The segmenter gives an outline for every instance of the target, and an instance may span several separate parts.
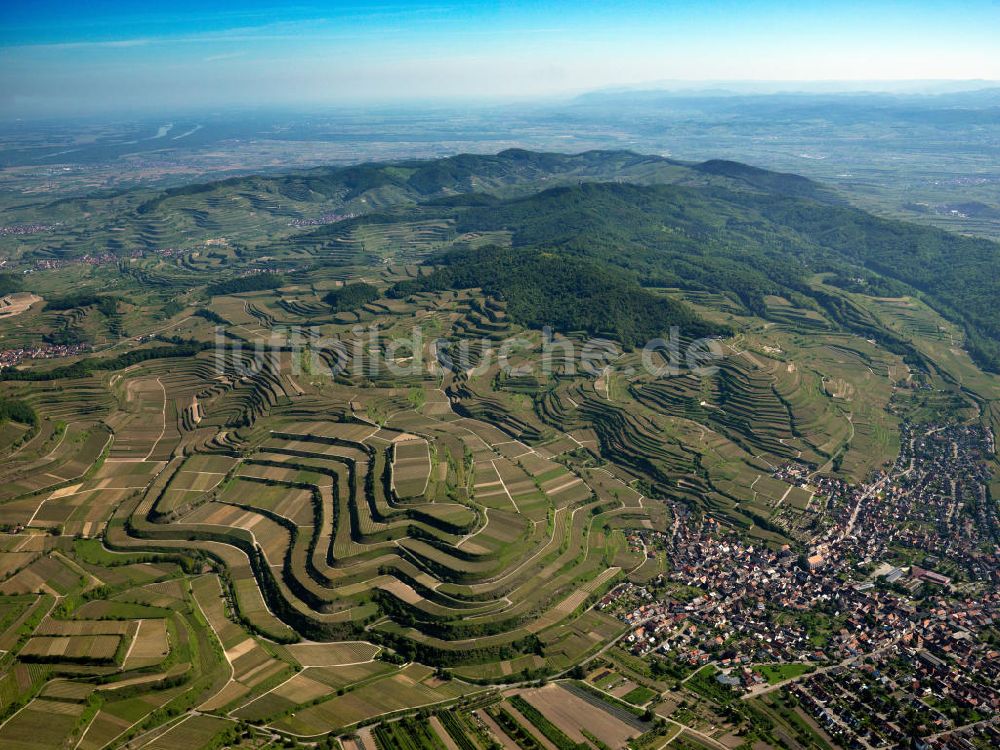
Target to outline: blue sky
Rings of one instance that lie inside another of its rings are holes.
[[[1000,3],[996,0],[824,2],[783,0],[618,2],[524,2],[356,0],[352,2],[198,2],[175,0],[158,9],[152,2],[28,0],[0,5],[0,106],[9,112],[85,114],[116,109],[256,105],[327,105],[420,100],[489,100],[567,95],[595,88],[669,80],[805,80],[1000,79]]]

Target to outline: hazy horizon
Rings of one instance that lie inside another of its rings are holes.
[[[779,0],[708,4],[633,2],[615,4],[552,2],[543,5],[522,2],[326,3],[285,8],[264,2],[242,3],[238,11],[184,0],[164,10],[118,0],[80,6],[60,0],[0,8],[0,106],[8,117],[43,117],[186,108],[375,106],[391,104],[534,101],[611,88],[655,88],[664,82],[686,89],[779,82],[787,87],[842,88],[856,82],[859,90],[906,90],[911,82],[921,82],[926,90],[955,81],[996,85],[1000,72],[994,30],[1000,26],[1000,5],[991,1],[790,3]]]

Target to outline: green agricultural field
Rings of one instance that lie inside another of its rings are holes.
[[[754,669],[762,675],[771,684],[773,684],[809,673],[815,668],[814,665],[802,664],[774,664],[757,665]]]

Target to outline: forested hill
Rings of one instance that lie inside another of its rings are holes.
[[[6,223],[30,223],[43,218],[51,225],[47,231],[15,240],[0,236],[0,253],[13,257],[20,253],[55,259],[92,254],[96,247],[123,254],[180,246],[200,237],[224,236],[245,246],[290,237],[310,227],[319,233],[337,220],[473,194],[502,199],[528,195],[553,186],[615,181],[643,184],[675,183],[807,196],[822,202],[840,201],[834,192],[804,178],[768,172],[729,162],[709,162],[696,166],[661,157],[624,151],[593,151],[576,154],[540,153],[511,148],[496,155],[463,154],[436,160],[414,160],[325,167],[271,174],[244,176],[162,190],[141,189],[99,193],[50,201],[41,196],[28,196],[15,210],[7,212]]]
[[[699,164],[687,163],[660,156],[605,150],[569,154],[537,152],[510,148],[495,155],[463,154],[438,159],[372,163],[343,167],[322,167],[286,174],[243,177],[164,190],[140,205],[139,213],[149,213],[169,204],[172,199],[200,196],[210,204],[212,198],[231,193],[252,193],[304,201],[334,198],[348,202],[362,196],[381,206],[428,200],[435,197],[480,192],[501,196],[530,193],[551,185],[609,181],[649,184],[678,183],[706,185],[713,184],[779,194],[801,196],[836,204],[843,200],[828,188],[799,175],[774,172],[730,161],[712,160]]]
[[[791,195],[784,180],[781,193],[731,189],[719,186],[647,185],[599,183],[555,188],[527,197],[464,208],[455,215],[459,231],[510,230],[515,248],[543,250],[625,269],[646,286],[668,286],[726,292],[756,314],[764,315],[764,297],[770,293],[827,302],[806,281],[816,272],[835,272],[835,278],[860,278],[862,282],[895,294],[920,292],[938,311],[965,326],[970,353],[985,367],[997,372],[1000,362],[1000,245],[983,239],[968,238],[939,230],[880,218],[848,206]],[[760,186],[775,178],[752,175]]]
[[[661,157],[624,151],[594,151],[577,154],[542,153],[510,148],[495,155],[461,154],[443,159],[368,163],[343,167],[323,167],[277,175],[255,175],[166,189],[144,200],[137,208],[137,213],[147,215],[170,208],[172,202],[187,206],[192,196],[210,205],[214,200],[231,194],[253,194],[271,199],[280,198],[305,202],[320,202],[332,199],[346,203],[364,197],[368,203],[380,207],[411,203],[439,196],[481,191],[501,195],[513,192],[531,192],[545,186],[566,181],[595,181],[621,179],[649,182],[664,182],[695,177],[696,173],[683,163]]]
[[[765,296],[776,293],[808,306],[821,306],[846,325],[836,301],[809,282],[816,272],[832,272],[831,279],[882,295],[920,293],[936,309],[965,328],[969,352],[986,368],[1000,371],[1000,245],[877,217],[848,205],[832,191],[805,178],[721,160],[692,164],[624,151],[594,151],[572,155],[510,149],[495,155],[459,155],[443,159],[366,164],[245,177],[163,191],[141,191],[36,204],[20,221],[52,220],[50,231],[0,240],[0,250],[25,261],[79,257],[99,250],[123,257],[149,256],[152,260],[127,266],[137,283],[168,283],[184,289],[201,283],[196,271],[212,253],[201,254],[196,243],[222,239],[232,248],[232,263],[219,264],[212,294],[232,293],[254,284],[276,285],[310,263],[341,266],[344,274],[375,264],[426,260],[431,253],[473,251],[468,238],[493,233],[480,244],[512,242],[518,256],[489,258],[505,271],[489,280],[498,294],[526,300],[520,316],[526,321],[552,314],[590,329],[596,325],[586,314],[566,316],[568,280],[581,284],[584,274],[605,285],[609,300],[618,300],[623,289],[666,286],[726,293],[756,315],[766,315]],[[522,295],[516,288],[544,264],[554,304]],[[631,340],[660,314],[632,328],[623,324],[633,309],[619,304],[614,329]],[[176,272],[155,258],[165,247],[188,251]],[[268,258],[274,276],[246,281],[260,258]],[[432,283],[466,283],[468,275],[451,269]],[[429,261],[456,265],[475,263],[469,255]],[[563,263],[531,259],[532,252],[553,255]],[[686,311],[672,309],[670,317],[685,318]]]
[[[404,297],[415,292],[481,288],[486,294],[506,300],[508,313],[515,322],[537,329],[548,325],[559,331],[584,331],[592,335],[606,335],[618,340],[627,348],[642,346],[654,339],[666,336],[672,326],[677,326],[685,337],[694,338],[731,333],[728,329],[703,320],[685,305],[642,289],[633,279],[607,265],[551,253],[490,246],[475,250],[456,250],[434,259],[440,267],[429,275],[396,284],[388,291],[391,297]]]

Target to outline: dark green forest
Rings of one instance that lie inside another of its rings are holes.
[[[23,290],[23,286],[22,279],[13,273],[0,273],[0,296],[2,296]]]
[[[381,294],[377,288],[367,283],[359,282],[344,285],[343,287],[331,291],[324,296],[324,302],[331,306],[334,312],[340,312],[354,310],[378,298]]]
[[[889,220],[834,202],[807,197],[719,187],[596,183],[551,189],[532,196],[462,209],[456,216],[459,231],[511,230],[514,248],[620,268],[644,286],[723,292],[755,314],[767,316],[763,298],[771,293],[786,296],[798,304],[825,306],[808,281],[814,273],[831,272],[840,280],[862,276],[876,292],[917,293],[946,317],[964,325],[969,351],[984,368],[1000,372],[1000,246],[985,239],[969,238],[930,228]],[[572,274],[579,281],[579,266],[549,263],[546,272]]]
[[[693,338],[725,334],[727,330],[703,320],[684,304],[654,294],[640,287],[635,280],[622,272],[581,258],[523,249],[491,247],[474,250],[455,250],[433,260],[441,266],[430,275],[396,284],[388,291],[389,297],[401,297],[417,292],[453,289],[482,288],[486,294],[507,301],[507,312],[513,320],[527,327],[538,328],[549,326],[561,332],[582,331],[592,335],[604,334],[616,339],[629,349],[666,334],[672,326],[679,326],[684,336]]]
[[[22,400],[9,398],[0,398],[0,424],[9,420],[30,426],[34,426],[38,424],[38,418],[36,413],[30,405]]]
[[[280,275],[269,273],[259,273],[212,284],[206,289],[210,296],[240,293],[273,289],[280,287],[286,282]]]

